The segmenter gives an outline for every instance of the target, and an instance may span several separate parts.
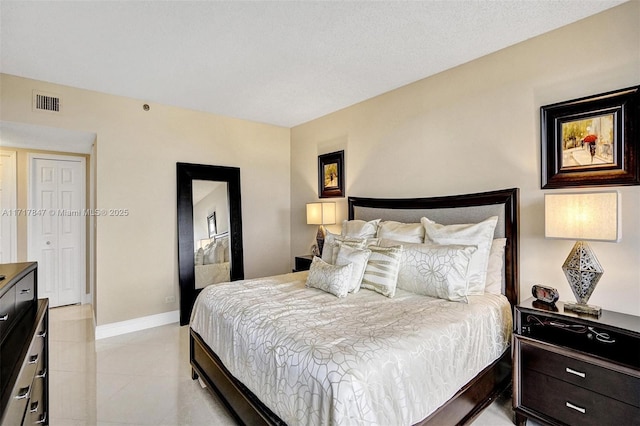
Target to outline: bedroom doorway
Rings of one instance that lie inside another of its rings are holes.
[[[86,162],[84,157],[44,154],[29,154],[29,178],[28,227],[28,259],[38,262],[38,295],[42,298],[49,298],[51,307],[82,303],[85,288],[86,270]]]

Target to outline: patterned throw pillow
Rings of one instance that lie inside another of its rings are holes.
[[[336,255],[337,255],[338,243],[343,243],[354,248],[365,248],[368,239],[364,238],[346,237],[328,232],[326,232],[325,240],[321,258],[327,263],[334,264]]]
[[[351,264],[340,266],[332,265],[325,262],[320,258],[316,256],[312,261],[306,283],[306,287],[316,288],[334,295],[338,297],[346,297],[349,291],[350,281],[353,268]]]
[[[387,297],[393,297],[395,293],[399,270],[402,251],[402,246],[386,247],[370,246],[368,248],[371,252],[363,277],[361,287],[373,290]]]
[[[478,248],[471,260],[469,267],[469,280],[468,295],[484,294],[490,249],[494,236],[494,231],[499,217],[493,216],[483,221],[473,224],[466,224],[444,225],[438,224],[425,217],[421,218],[421,222],[425,228],[425,242],[434,242],[438,244],[471,245],[477,246]]]
[[[397,287],[418,294],[454,301],[467,303],[468,270],[473,253],[477,250],[476,246],[443,245],[427,244],[405,244],[403,250]]]
[[[355,293],[359,291],[366,266],[369,258],[371,254],[371,250],[353,248],[345,244],[340,244],[334,265],[341,265],[352,264],[353,266],[349,288],[349,292]]]

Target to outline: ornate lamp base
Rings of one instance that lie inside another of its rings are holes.
[[[316,236],[316,240],[319,254],[317,256],[321,256],[323,251],[324,241],[326,233],[324,227],[321,225],[319,225],[318,230]]]
[[[594,253],[588,244],[582,241],[577,241],[564,263],[562,268],[578,303],[565,303],[564,309],[567,310],[599,316],[601,312],[601,307],[587,305],[587,302],[604,272]]]

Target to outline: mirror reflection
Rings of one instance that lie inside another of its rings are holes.
[[[214,181],[194,180],[192,184],[194,252],[195,265],[194,266],[195,288],[200,289],[212,284],[230,281],[231,260],[230,251],[229,216],[229,207],[227,183]]]

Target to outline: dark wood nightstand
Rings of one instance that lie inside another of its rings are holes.
[[[312,255],[305,255],[301,256],[296,256],[295,259],[295,265],[293,271],[294,272],[304,271],[309,270],[314,256]]]
[[[599,318],[571,312],[564,312],[563,303],[559,302],[553,307],[531,298],[515,307],[515,320],[513,380],[513,402],[518,426],[526,424],[527,418],[554,425],[640,425],[640,317],[604,310]]]

